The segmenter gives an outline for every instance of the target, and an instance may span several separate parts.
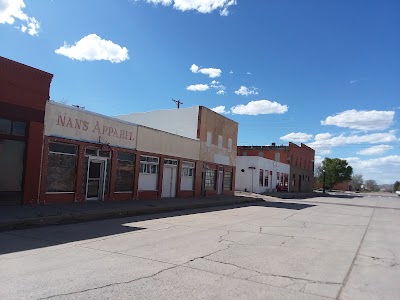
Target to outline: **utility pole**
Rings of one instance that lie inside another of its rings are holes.
[[[176,100],[172,99],[172,101],[174,101],[177,105],[178,110],[180,108],[180,104],[182,104],[184,103],[179,100],[181,99]]]

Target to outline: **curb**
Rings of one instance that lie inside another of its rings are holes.
[[[191,204],[182,206],[151,207],[143,209],[124,209],[109,211],[89,213],[70,213],[69,215],[53,216],[23,219],[5,222],[0,222],[0,232],[13,230],[34,228],[43,226],[54,225],[59,225],[81,223],[109,219],[129,217],[162,213],[195,209],[224,206],[245,204],[261,202],[264,202],[265,200],[254,198],[250,199],[246,199],[241,201],[227,201]]]

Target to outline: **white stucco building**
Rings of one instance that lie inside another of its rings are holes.
[[[236,175],[236,190],[253,192],[256,193],[264,193],[279,190],[289,190],[289,183],[290,165],[260,157],[252,156],[237,156]]]

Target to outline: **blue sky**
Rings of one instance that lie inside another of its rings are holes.
[[[326,157],[347,158],[356,173],[380,183],[392,183],[400,178],[400,135],[399,131],[400,95],[400,1],[341,0],[333,1],[309,0],[203,0],[87,0],[78,2],[63,0],[0,0],[0,55],[54,74],[51,89],[51,99],[65,103],[84,106],[89,110],[112,116],[134,112],[173,108],[172,98],[181,100],[184,107],[203,105],[216,110],[239,123],[239,145],[251,145],[286,144],[290,141],[298,143],[303,142],[315,149],[317,162]]]

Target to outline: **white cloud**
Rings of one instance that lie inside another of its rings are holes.
[[[231,70],[229,73],[229,74],[233,74],[234,72]]]
[[[337,147],[342,146],[356,144],[375,144],[382,143],[395,142],[398,140],[395,134],[394,130],[384,133],[376,133],[361,135],[354,134],[348,135],[341,134],[337,136],[334,136],[328,133],[317,134],[313,142],[306,144],[316,150],[320,154],[328,154],[333,147]]]
[[[358,79],[349,81],[349,83],[350,85],[358,82],[368,80],[367,78],[362,78]]]
[[[216,93],[218,95],[225,95],[226,93],[225,89],[227,88],[221,84],[220,83],[219,81],[213,80],[210,85],[210,89],[211,88],[218,90]]]
[[[382,154],[389,150],[393,149],[393,147],[389,145],[385,145],[381,144],[383,145],[378,145],[367,148],[359,151],[357,154],[364,155],[373,155]]]
[[[192,67],[191,65],[190,69],[193,73],[197,73],[199,69],[199,68],[196,64],[192,64]]]
[[[362,174],[365,179],[373,179],[380,183],[393,183],[397,180],[400,173],[400,155],[390,155],[392,156],[387,156],[373,159],[363,160],[357,157],[351,157],[345,158],[348,162],[353,168],[353,172],[357,174]]]
[[[20,26],[15,26],[20,30],[25,33],[26,32],[33,36],[37,36],[39,32],[40,27],[40,23],[33,17],[28,16],[23,10],[26,6],[23,0],[0,0],[0,24],[7,24],[11,25],[15,23],[15,21],[22,21]]]
[[[210,13],[215,10],[219,10],[221,16],[229,16],[229,6],[236,5],[237,1],[235,0],[145,0],[146,2],[154,4],[160,4],[165,6],[169,6],[173,4],[173,8],[182,11],[194,10],[200,13]]]
[[[322,156],[316,155],[315,154],[314,161],[314,165],[316,166],[317,164],[321,164],[324,158]]]
[[[321,140],[325,140],[331,138],[332,135],[329,133],[323,133],[315,135],[315,140],[317,141]]]
[[[288,111],[288,106],[276,102],[272,102],[268,100],[258,100],[254,101],[250,101],[248,104],[244,105],[242,104],[232,107],[231,110],[233,114],[251,115],[268,114],[282,114]]]
[[[280,137],[281,140],[294,142],[307,142],[312,136],[311,134],[301,133],[303,132],[298,132],[296,133],[292,132],[290,133]]]
[[[206,84],[193,84],[195,85],[190,85],[186,87],[187,90],[192,91],[205,91],[209,89],[209,86]]]
[[[89,34],[77,42],[73,45],[69,45],[64,42],[64,46],[60,47],[61,48],[55,50],[55,53],[74,59],[81,61],[107,60],[113,63],[119,63],[129,59],[128,53],[128,49],[126,47],[122,47],[116,44],[109,40],[105,40],[101,38],[95,34]]]
[[[362,130],[368,131],[373,130],[383,130],[389,128],[393,123],[395,111],[378,111],[374,110],[370,111],[358,111],[353,109],[342,112],[334,116],[330,116],[325,119],[327,120],[321,121],[321,125],[334,125],[340,127]]]
[[[251,87],[253,88],[248,88],[245,86],[241,86],[238,90],[234,91],[235,94],[240,95],[246,96],[251,95],[258,95],[257,88]]]
[[[212,110],[220,114],[229,114],[230,112],[225,110],[225,106],[218,106],[211,109]]]
[[[213,68],[201,68],[198,66],[194,64],[191,65],[190,70],[194,73],[201,73],[205,75],[207,75],[211,78],[221,77],[222,70],[221,69]]]
[[[215,93],[218,95],[225,95],[226,93],[226,91],[222,89],[220,90],[219,90]]]

